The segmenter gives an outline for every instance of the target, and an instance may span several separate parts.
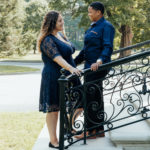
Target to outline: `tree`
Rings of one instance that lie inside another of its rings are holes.
[[[150,39],[149,34],[150,36],[150,12],[149,14],[150,10],[150,0],[144,0],[143,2],[143,0],[138,3],[139,4],[138,8],[140,9],[140,12],[143,16],[142,20],[144,21],[139,23],[138,21],[138,29],[136,26],[133,26],[133,31],[134,35],[133,42],[136,43],[134,42],[139,42],[144,41]],[[135,21],[135,23],[137,19],[138,20],[138,18],[134,18],[136,19]]]
[[[141,36],[142,34],[147,35],[148,27],[149,27],[148,20],[145,16],[147,14],[148,16],[148,10],[150,9],[145,9],[144,4],[149,5],[146,7],[149,7],[150,0],[134,0],[136,1],[130,0],[123,1],[121,0],[101,0],[102,3],[104,3],[106,9],[105,18],[107,19],[115,26],[116,30],[116,37],[115,41],[118,37],[122,40],[118,43],[116,47],[124,47],[128,46],[132,44],[132,38],[135,43],[138,41],[143,41],[144,38]],[[93,0],[54,0],[49,2],[49,5],[62,11],[67,10],[71,12],[71,13],[74,17],[81,16],[81,21],[79,25],[85,28],[86,29],[89,25],[89,21],[87,13],[87,9],[89,5]],[[125,56],[130,55],[130,51],[126,52],[120,53],[120,57],[124,57]],[[143,33],[141,32],[137,34],[136,35],[135,31],[141,31],[141,24],[145,24],[142,29],[142,31],[146,31]]]
[[[36,43],[38,35],[39,34],[41,25],[43,18],[48,10],[48,3],[45,1],[33,0],[30,2],[28,2],[25,8],[25,12],[26,14],[25,16],[23,29],[22,36],[22,42],[24,43],[24,47],[29,50],[33,49],[35,54],[36,50]]]
[[[79,16],[73,18],[73,15],[71,13],[71,8],[72,10],[74,6],[75,7],[74,3],[71,2],[73,1],[62,1],[65,3],[61,3],[61,1],[56,1],[54,2],[50,0],[46,0],[49,2],[49,8],[51,9],[55,8],[55,10],[60,11],[61,11],[62,16],[63,14],[65,24],[65,28],[66,34],[69,40],[74,44],[77,49],[82,49],[83,47],[83,40],[84,32],[84,28],[80,27],[79,26],[80,20],[81,22],[81,17]],[[60,5],[60,7],[56,7],[58,6]],[[68,6],[70,7],[67,7]]]
[[[20,20],[19,16],[20,12],[19,5],[22,1],[15,0],[11,0],[7,1],[0,0],[0,16],[1,14],[0,21],[0,53],[0,57],[10,56],[11,55],[16,51],[16,47],[15,45],[18,41],[19,38],[15,35],[18,34],[20,31],[18,29],[20,26],[21,25],[19,20]]]
[[[69,40],[74,44],[77,49],[82,49],[83,47],[83,37],[84,29],[82,28],[80,28],[79,29],[78,24],[80,21],[80,17],[78,17],[74,19],[72,19],[70,14],[64,14],[65,18],[64,16],[65,28],[66,34]]]

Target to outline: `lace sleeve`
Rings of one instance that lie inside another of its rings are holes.
[[[49,58],[53,59],[57,56],[60,56],[60,54],[56,45],[53,40],[54,39],[52,39],[48,37],[44,39],[42,46],[43,51]]]

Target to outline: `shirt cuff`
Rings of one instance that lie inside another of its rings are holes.
[[[104,59],[100,58],[96,61],[99,62],[101,61],[103,65],[103,60]]]

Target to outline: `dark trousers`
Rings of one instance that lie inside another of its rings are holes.
[[[98,72],[94,72],[91,74],[89,74],[84,78],[86,84],[87,82],[86,90],[87,110],[86,123],[87,121],[86,128],[87,126],[87,131],[92,131],[96,129],[97,131],[105,129],[104,128],[104,126],[100,123],[104,122],[104,107],[103,96],[103,92],[102,79],[100,78],[104,78],[107,75],[108,71],[109,70],[103,70],[105,71]],[[100,80],[99,81],[95,81],[96,80]],[[87,84],[89,83],[88,82],[90,82],[92,83]],[[94,127],[97,126],[99,127]]]

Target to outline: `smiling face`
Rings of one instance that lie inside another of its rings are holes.
[[[96,10],[89,6],[88,9],[88,15],[91,21],[94,22],[98,21],[103,15],[102,14],[100,10]]]
[[[56,24],[55,30],[56,29],[58,31],[63,31],[64,23],[64,21],[61,15],[59,14]]]

